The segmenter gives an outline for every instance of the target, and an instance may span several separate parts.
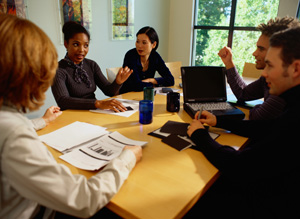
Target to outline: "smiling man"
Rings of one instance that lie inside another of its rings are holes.
[[[266,61],[266,67],[262,74],[263,78],[264,76],[267,84],[270,89],[269,92],[274,95],[279,95],[283,93],[289,89],[299,84],[300,82],[299,78],[300,62],[299,60],[290,59],[293,51],[288,51],[285,49],[280,48],[280,45],[285,44],[290,44],[289,39],[284,39],[277,37],[278,38],[273,37],[276,38],[272,42],[273,46],[269,48],[266,58],[265,63]],[[296,38],[300,36],[295,34],[294,37]],[[299,55],[295,58],[299,59],[300,57]],[[282,60],[283,57],[286,60]],[[294,51],[297,52],[299,51]]]
[[[253,120],[235,121],[217,117],[206,111],[202,112],[200,120],[198,120],[196,115],[187,132],[197,147],[205,156],[221,172],[220,177],[217,181],[204,195],[185,217],[188,218],[198,214],[206,218],[226,217],[231,218],[300,218],[299,204],[300,188],[300,163],[299,159],[300,149],[297,139],[299,135],[300,113],[300,26],[276,33],[270,39],[270,45],[265,60],[266,66],[262,74],[269,89],[270,94],[278,96],[287,103],[284,111],[278,118],[271,120]],[[203,125],[204,123],[226,129],[232,132],[249,138],[248,144],[242,149],[237,151],[231,147],[221,145],[212,139]]]
[[[237,71],[232,59],[232,52],[229,47],[225,47],[220,50],[218,54],[221,58],[226,67],[226,73],[228,82],[234,94],[239,101],[246,101],[259,99],[264,98],[264,103],[255,106],[250,112],[249,118],[256,120],[263,120],[275,118],[279,116],[282,112],[285,106],[285,102],[280,98],[269,94],[269,89],[266,84],[264,77],[260,77],[259,79],[248,85],[242,79]],[[292,27],[300,26],[300,24],[298,20],[292,17],[279,18],[271,19],[265,24],[260,24],[257,28],[261,33],[256,45],[257,49],[253,52],[256,62],[256,69],[264,69],[266,65],[264,60],[269,46],[269,39],[275,32],[283,30]]]

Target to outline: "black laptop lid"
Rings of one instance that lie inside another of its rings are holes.
[[[219,102],[227,100],[226,90],[225,75],[224,68],[215,66],[182,66],[181,69],[183,90],[184,102]]]

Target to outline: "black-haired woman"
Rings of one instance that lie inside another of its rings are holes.
[[[64,59],[60,60],[58,69],[52,87],[52,92],[58,105],[62,110],[69,109],[94,109],[98,108],[103,109],[110,109],[117,112],[126,110],[122,103],[114,99],[106,100],[97,100],[95,94],[96,88],[99,87],[106,96],[113,96],[119,93],[120,88],[130,75],[133,72],[127,67],[121,68],[118,73],[114,82],[110,83],[103,74],[99,66],[95,61],[85,58],[89,50],[90,35],[86,29],[76,22],[71,21],[65,23],[63,27],[64,39],[64,45],[67,50],[67,53]]]
[[[139,30],[136,36],[136,47],[128,51],[125,56],[124,60],[123,67],[127,66],[134,71],[127,80],[123,84],[119,92],[124,93],[132,91],[142,91],[144,87],[163,86],[174,86],[174,78],[161,57],[156,51],[158,47],[159,41],[158,35],[155,30],[151,27],[146,26]],[[160,75],[161,77],[154,78],[156,70]]]

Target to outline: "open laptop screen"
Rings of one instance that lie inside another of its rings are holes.
[[[182,67],[181,69],[183,90],[184,98],[184,102],[208,102],[212,101],[216,102],[221,101],[226,101],[227,97],[226,98],[226,93],[225,74],[222,67],[210,66],[189,66],[187,67]]]

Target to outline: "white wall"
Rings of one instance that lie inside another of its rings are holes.
[[[190,65],[191,61],[193,25],[194,5],[195,0],[135,0],[135,6],[134,10],[135,16],[135,33],[142,27],[148,25],[155,28],[158,33],[160,40],[158,51],[166,62],[175,61],[182,61],[182,65]],[[112,41],[110,38],[110,0],[92,0],[92,28],[90,50],[87,57],[96,61],[99,65],[106,76],[106,68],[121,66],[123,62],[123,58],[126,52],[135,46],[135,40],[127,41]],[[59,17],[58,0],[27,0],[28,9],[28,18],[46,32],[56,47],[59,55],[59,59],[63,58],[66,52],[64,47],[61,43]],[[278,16],[282,17],[286,15],[295,16],[298,4],[298,0],[281,0],[279,5]],[[29,114],[30,118],[41,116],[49,106],[56,104],[50,89],[46,92],[47,98],[44,105],[39,111]],[[96,94],[98,99],[106,98],[101,91],[97,90]]]
[[[279,17],[290,16],[295,16],[297,12],[298,4],[299,0],[280,0],[278,11],[278,15]]]
[[[191,54],[192,44],[193,36],[192,38],[193,30],[194,6],[195,0],[170,0],[170,12],[169,41],[168,62],[175,61],[181,61],[183,65],[190,65],[191,61]]]
[[[106,76],[106,68],[121,66],[123,63],[123,59],[126,52],[135,46],[135,40],[119,41],[112,41],[110,38],[111,34],[110,19],[111,0],[92,0],[92,26],[90,48],[87,58],[95,60],[99,65],[104,75]],[[169,10],[170,0],[135,0],[134,11],[135,15],[135,23],[134,27],[136,32],[144,26],[151,26],[158,32],[160,43],[158,51],[165,60],[168,61],[169,19]],[[61,29],[59,17],[59,11],[58,4],[59,0],[27,0],[28,19],[38,25],[50,38],[56,47],[59,56],[59,60],[65,56],[66,51],[64,47],[61,43]],[[34,118],[38,116],[42,116],[46,109],[52,105],[57,105],[52,94],[51,89],[49,89],[46,94],[47,97],[44,106],[38,111],[29,114],[28,118]],[[98,99],[106,98],[100,90],[97,90],[96,94]]]

